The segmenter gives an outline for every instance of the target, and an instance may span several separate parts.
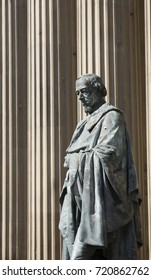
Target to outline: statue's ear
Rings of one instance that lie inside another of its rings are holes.
[[[98,88],[99,84],[97,82],[93,82],[92,85],[94,87]]]

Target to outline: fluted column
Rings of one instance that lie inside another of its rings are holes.
[[[146,75],[146,111],[147,131],[147,175],[148,193],[148,215],[149,235],[149,259],[151,259],[151,202],[150,204],[151,198],[151,4],[149,0],[145,0],[145,49],[145,59],[146,65],[145,63]]]
[[[1,87],[0,102],[0,259],[59,259],[61,250],[61,240],[58,228],[59,214],[59,196],[64,177],[63,162],[66,148],[69,143],[76,121],[76,105],[74,91],[74,83],[76,75],[76,25],[75,0],[1,0],[0,5],[0,27],[0,40],[2,44],[0,48],[0,82]]]
[[[0,259],[18,259],[20,254],[24,260],[26,257],[26,185],[27,180],[26,167],[26,153],[27,146],[26,137],[27,133],[26,124],[26,64],[27,59],[26,54],[26,6],[24,1],[18,1],[3,0],[0,2],[1,22],[0,42],[2,42],[2,46],[0,54],[1,58],[1,62],[0,67],[2,75],[1,84],[0,105],[1,103],[1,127],[0,150],[1,168],[0,173],[0,203],[1,207],[0,216]],[[19,29],[20,24],[24,30],[24,33]]]
[[[27,3],[28,51],[27,59],[28,69],[28,133],[28,220],[27,224],[28,232],[28,248],[27,253],[28,259],[56,259],[60,258],[60,237],[58,229],[59,209],[59,193],[61,189],[64,177],[63,164],[63,160],[65,153],[65,149],[70,139],[74,123],[74,114],[76,104],[74,94],[74,82],[76,70],[76,62],[75,57],[76,53],[75,34],[75,18],[74,11],[75,1],[66,1],[66,6],[63,1],[50,1],[30,0]]]
[[[143,1],[139,0],[122,1],[120,0],[112,1],[114,0],[77,0],[77,70],[78,76],[87,72],[93,72],[102,76],[108,91],[107,101],[120,108],[123,112],[128,128],[133,148],[134,157],[138,174],[140,189],[142,194],[143,200],[141,207],[141,212],[143,231],[143,236],[145,241],[140,253],[140,258],[148,258],[148,226],[147,215],[148,211],[147,206],[146,167],[146,146],[145,105],[145,70],[144,63],[145,59],[144,46],[144,10]],[[78,119],[82,118],[84,114],[80,104],[78,104]]]

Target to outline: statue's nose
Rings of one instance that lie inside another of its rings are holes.
[[[79,100],[83,100],[83,94],[81,93],[79,93]]]

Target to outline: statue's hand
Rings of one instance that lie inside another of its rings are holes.
[[[69,167],[69,155],[67,154],[64,159],[64,165],[62,166],[66,167]]]

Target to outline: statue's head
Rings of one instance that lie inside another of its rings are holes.
[[[105,102],[104,97],[106,96],[107,92],[104,84],[101,78],[101,77],[98,76],[94,74],[87,74],[80,76],[76,81],[76,93],[80,101],[81,101],[85,111],[87,114],[91,114],[92,113],[97,109]]]

